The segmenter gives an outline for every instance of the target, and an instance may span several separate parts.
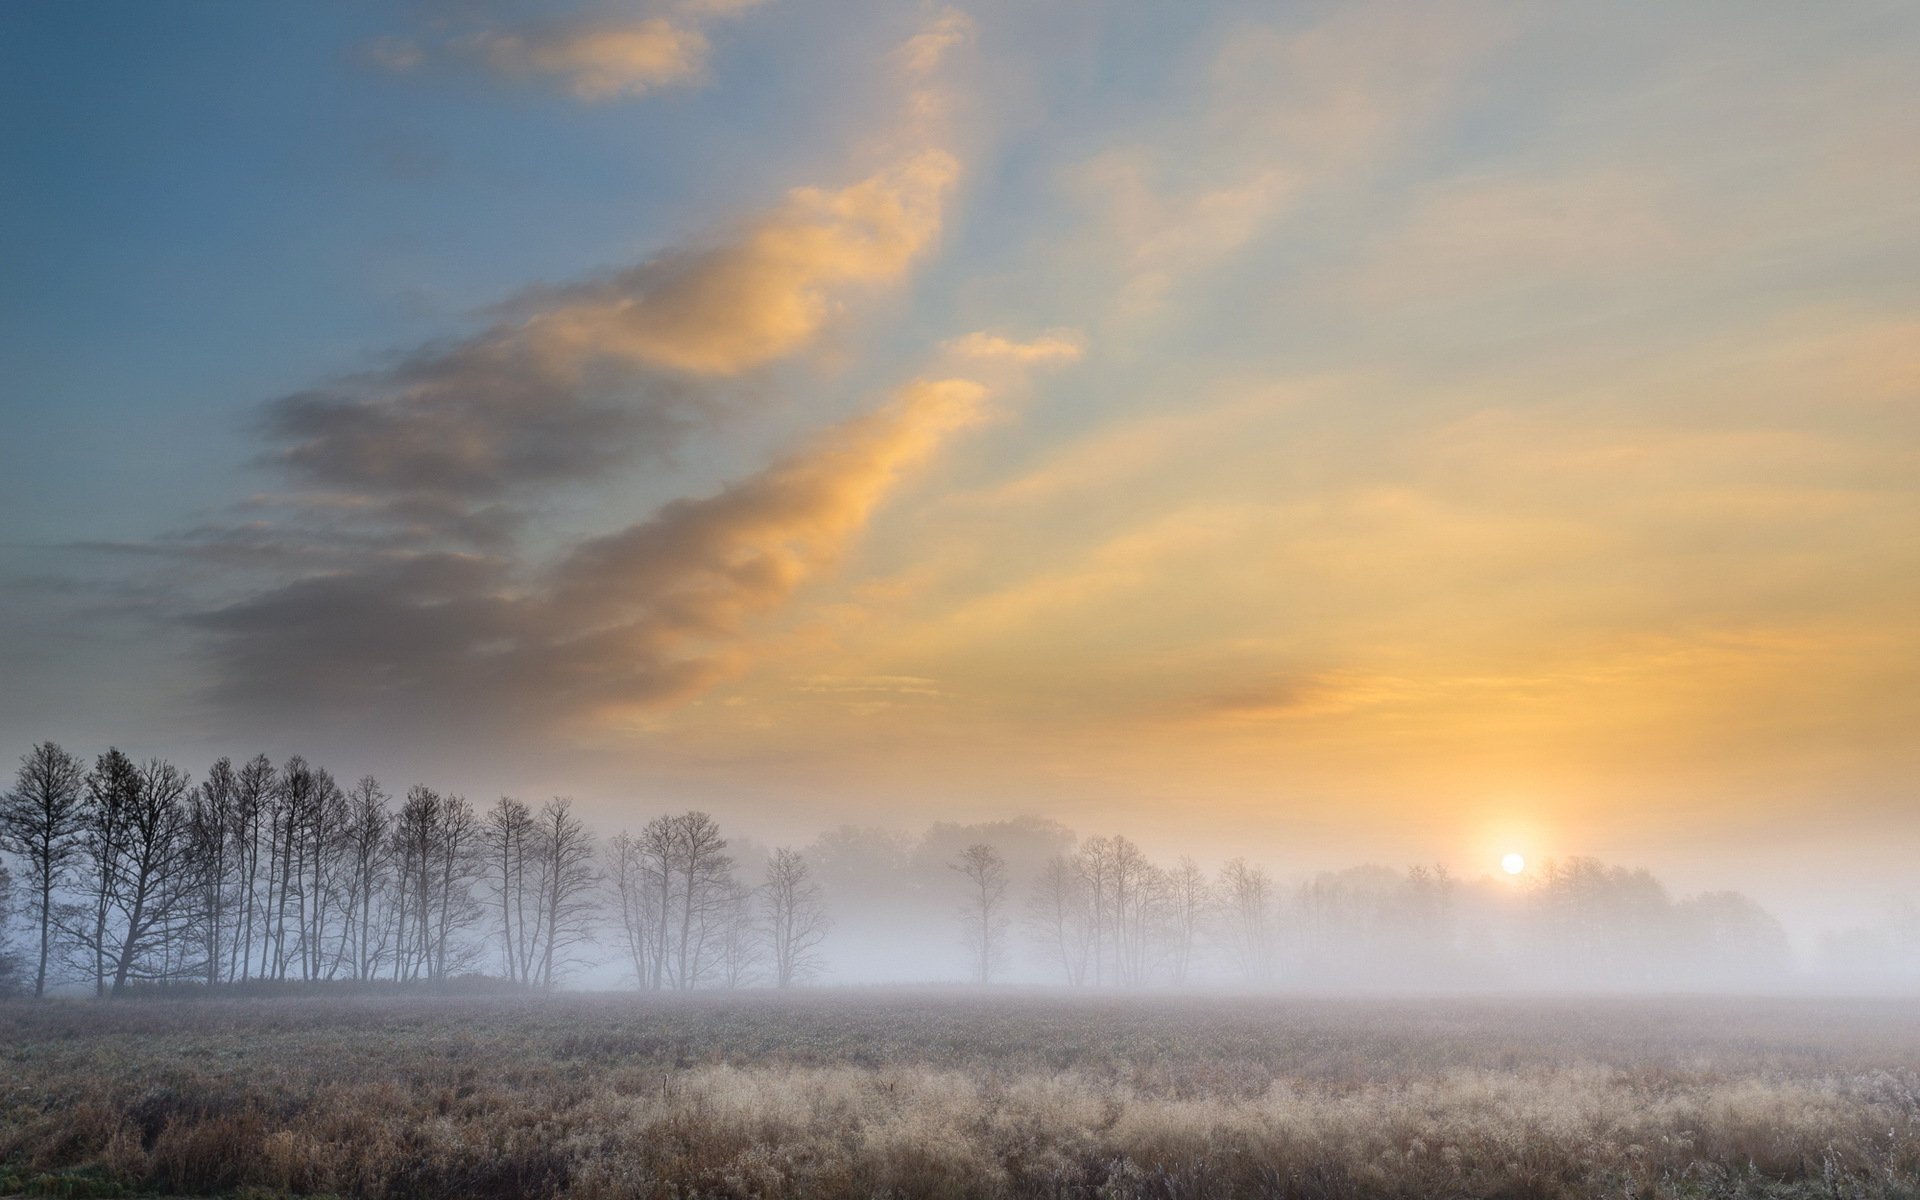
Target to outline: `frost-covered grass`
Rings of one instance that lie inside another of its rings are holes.
[[[282,998],[0,1006],[0,1192],[323,1193],[376,1197],[617,1196],[1920,1196],[1920,1005],[1900,1001],[1203,998],[818,992],[667,997]]]

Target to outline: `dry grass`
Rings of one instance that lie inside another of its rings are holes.
[[[966,1196],[1920,1196],[1920,1007],[1908,1002],[1198,999],[857,993],[678,998],[208,1000],[0,1007],[0,1191],[335,1194],[373,1197]]]

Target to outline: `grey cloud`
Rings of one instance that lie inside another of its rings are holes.
[[[519,623],[515,602],[502,591],[507,569],[499,560],[444,554],[425,554],[388,563],[369,563],[351,571],[307,577],[234,604],[190,617],[189,623],[211,635],[218,681],[213,699],[239,713],[262,706],[274,713],[363,710],[372,715],[393,713],[395,703],[429,694],[444,701],[480,680],[481,653],[493,640],[513,638]]]
[[[775,609],[837,558],[899,476],[980,412],[984,390],[967,380],[914,384],[881,409],[833,428],[796,453],[709,497],[676,501],[625,530],[578,544],[551,570],[523,579],[504,558],[438,553],[402,555],[300,580],[193,618],[212,639],[221,702],[238,711],[261,705],[282,716],[307,711],[387,714],[399,721],[424,713],[521,726],[594,726],[680,699],[738,670],[748,661],[742,639],[753,619]]]
[[[591,478],[628,458],[639,444],[663,450],[677,440],[697,407],[689,388],[672,380],[649,380],[637,400],[616,400],[619,385],[640,383],[600,364],[543,356],[514,328],[498,328],[445,352],[419,355],[389,373],[362,376],[332,388],[299,393],[272,403],[265,414],[264,433],[284,446],[273,457],[307,479],[323,485],[375,492],[450,497],[495,497],[522,485],[560,483]]]

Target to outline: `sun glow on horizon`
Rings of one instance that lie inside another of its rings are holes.
[[[1508,876],[1518,876],[1526,870],[1526,858],[1518,852],[1507,852],[1500,860],[1502,869]]]

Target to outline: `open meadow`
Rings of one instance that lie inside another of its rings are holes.
[[[1905,1000],[1249,997],[825,990],[679,997],[357,996],[0,1005],[0,1194],[326,1194],[373,1197],[1004,1196],[1868,1196],[1920,1196],[1920,1004]]]

